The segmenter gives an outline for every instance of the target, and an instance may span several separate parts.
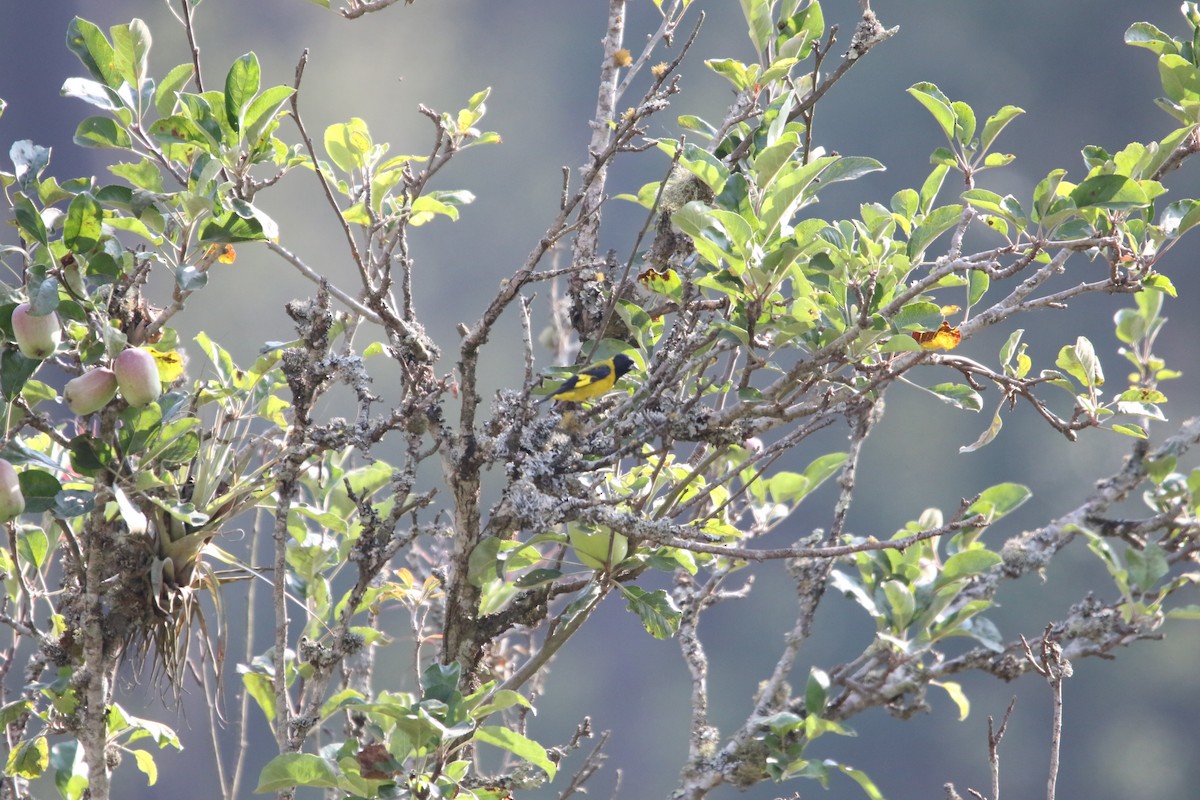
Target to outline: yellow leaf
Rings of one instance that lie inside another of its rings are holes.
[[[183,358],[177,351],[163,351],[148,349],[154,358],[158,369],[161,382],[171,384],[177,379],[182,376],[184,367]]]
[[[925,350],[951,350],[958,346],[961,340],[961,334],[960,329],[952,327],[944,320],[936,331],[915,331],[911,333],[912,338]]]

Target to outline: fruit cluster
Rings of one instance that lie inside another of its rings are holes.
[[[72,413],[81,416],[96,412],[107,406],[119,394],[130,406],[143,407],[157,400],[163,391],[158,366],[153,354],[144,348],[128,347],[113,359],[111,367],[97,366],[70,380],[63,389],[63,398]],[[21,303],[12,312],[12,330],[19,352],[29,359],[44,360],[55,353],[62,339],[62,329],[56,313],[35,314],[29,303]],[[0,522],[7,522],[23,512],[25,505],[16,470],[8,461],[0,459]]]

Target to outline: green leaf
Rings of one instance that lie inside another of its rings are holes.
[[[1135,22],[1125,31],[1124,40],[1126,44],[1146,48],[1160,56],[1179,53],[1179,43],[1149,22]]]
[[[1197,103],[1200,99],[1200,72],[1194,64],[1180,55],[1171,52],[1160,56],[1158,63],[1161,84],[1167,97],[1176,103],[1185,105]]]
[[[44,773],[49,763],[49,747],[45,736],[39,736],[30,741],[21,741],[11,750],[6,761],[4,774],[27,779],[36,779]]]
[[[422,693],[423,699],[434,699],[450,705],[461,702],[462,696],[458,689],[461,676],[461,666],[457,661],[445,666],[434,661],[422,672],[421,679]]]
[[[371,147],[371,140],[366,122],[357,117],[351,119],[349,123],[339,123],[329,126],[326,130],[324,136],[325,149],[335,164],[344,172],[348,173],[365,166],[367,154]]]
[[[752,166],[752,172],[756,185],[761,189],[768,187],[782,168],[789,162],[799,147],[799,138],[797,133],[788,133],[780,138],[777,142],[763,149],[754,159]]]
[[[1025,329],[1015,329],[1009,336],[999,352],[999,362],[1007,368],[1011,363],[1012,358],[1018,351],[1018,346],[1023,335]]]
[[[988,524],[993,523],[1025,503],[1032,495],[1031,489],[1023,485],[1010,482],[1005,482],[988,488],[980,494],[979,498],[972,503],[963,514],[964,519],[976,514],[983,514]]]
[[[130,149],[133,145],[133,141],[127,131],[107,116],[90,116],[79,122],[72,141],[82,148]]]
[[[954,141],[954,134],[957,118],[951,102],[932,82],[920,82],[910,87],[907,92],[920,102],[933,116],[942,129],[948,140]]]
[[[813,46],[824,34],[825,26],[821,4],[813,0],[787,19],[781,19],[777,25],[778,35],[776,41],[778,54],[782,56],[794,56],[800,59],[807,58]],[[794,8],[799,3],[791,3]]]
[[[983,574],[1003,561],[1000,554],[978,547],[956,553],[948,558],[940,571],[935,586],[940,587],[962,578]],[[996,518],[1003,515],[999,513]]]
[[[763,235],[769,239],[783,225],[787,224],[797,209],[804,205],[805,192],[821,173],[834,162],[838,160],[838,156],[828,156],[815,159],[805,166],[791,161],[781,172],[773,184],[764,194],[760,214]]]
[[[1014,161],[1017,157],[1013,154],[995,153],[988,153],[983,160],[983,168],[993,168],[1006,166]]]
[[[723,59],[710,59],[703,62],[713,71],[729,80],[736,90],[740,92],[750,87],[757,76],[757,66],[751,67],[734,59],[727,58]]]
[[[957,142],[964,147],[969,145],[976,129],[976,118],[973,110],[967,103],[960,101],[952,101],[951,106],[955,115],[954,137]]]
[[[28,358],[15,349],[5,349],[0,356],[0,392],[5,400],[10,402],[19,395],[25,384],[38,368],[42,362],[38,360]]]
[[[1033,219],[1039,220],[1051,213],[1055,206],[1055,201],[1060,198],[1058,190],[1066,173],[1066,170],[1059,169],[1052,171],[1035,186],[1033,205]]]
[[[264,232],[263,227],[256,218],[246,219],[231,212],[214,219],[207,219],[200,225],[199,242],[206,244],[250,242],[251,241],[262,241],[268,238]]]
[[[764,85],[780,79],[787,75],[791,69],[799,60],[798,58],[785,56],[778,58],[772,62],[764,72],[758,77],[757,81],[760,85]]]
[[[137,768],[147,776],[147,784],[152,786],[156,783],[158,774],[157,767],[152,754],[144,750],[137,749],[133,751]]]
[[[696,145],[691,143],[685,143],[678,162],[704,183],[715,194],[719,194],[723,191],[730,176],[729,169],[714,156]],[[659,147],[673,157],[677,146],[672,142],[660,142]]]
[[[757,53],[762,54],[774,37],[774,27],[771,14],[772,3],[767,0],[741,0],[741,6],[749,27],[749,35]]]
[[[1166,617],[1172,619],[1200,620],[1200,604],[1188,604],[1172,609],[1166,613]]]
[[[914,230],[909,240],[907,248],[907,254],[910,260],[915,262],[920,260],[928,246],[938,237],[955,226],[961,219],[963,207],[958,204],[939,207],[927,214]]]
[[[882,793],[865,772],[836,762],[830,759],[825,759],[823,763],[825,767],[833,767],[856,782],[869,800],[885,800]]]
[[[527,762],[542,769],[550,780],[553,780],[556,773],[556,765],[551,761],[542,745],[516,732],[500,726],[482,726],[475,733],[474,739],[506,750]]]
[[[95,198],[88,192],[82,192],[74,197],[69,205],[63,230],[64,244],[74,252],[86,255],[97,247],[102,231],[103,210]]]
[[[1167,236],[1176,237],[1180,236],[1200,222],[1200,201],[1189,199],[1184,199],[1170,204],[1164,208],[1159,217],[1159,225]]]
[[[163,192],[162,174],[157,166],[148,159],[143,159],[137,163],[119,163],[107,167],[112,174],[129,182],[132,186],[150,192]]]
[[[115,68],[120,77],[139,93],[148,74],[148,56],[152,41],[150,30],[144,21],[136,18],[124,25],[113,25],[109,31],[112,38]]]
[[[907,332],[891,337],[880,346],[880,351],[884,353],[907,352],[923,352],[923,348]]]
[[[45,247],[49,247],[48,234],[43,220],[31,201],[22,193],[18,193],[13,196],[12,205],[17,224],[23,233],[31,239],[41,244]]]
[[[710,215],[711,209],[701,201],[697,200],[686,204],[672,215],[671,220],[682,232],[691,238],[699,255],[715,266],[721,266],[725,259],[725,253],[710,237],[724,238],[724,234]],[[737,284],[740,291],[741,284]]]
[[[1025,113],[1023,109],[1010,105],[1005,105],[994,114],[987,119],[980,137],[980,152],[987,152],[998,135],[1015,117]]]
[[[808,482],[808,492],[814,490],[822,483],[838,471],[847,459],[848,453],[836,452],[821,456],[811,462],[804,470],[804,476]]]
[[[0,726],[6,726],[17,720],[22,716],[33,711],[33,705],[30,700],[23,699],[11,702],[0,708]],[[7,572],[12,569],[11,563],[4,563]],[[2,563],[3,556],[0,556],[0,563]]]
[[[75,77],[66,79],[59,92],[62,96],[80,99],[89,104],[109,112],[115,112],[126,107],[118,94],[102,83],[88,79]]]
[[[892,324],[902,331],[917,327],[922,330],[926,327],[935,327],[942,322],[942,307],[933,302],[926,300],[918,300],[906,304],[892,319]]]
[[[61,483],[50,473],[41,469],[27,468],[20,472],[18,476],[22,494],[26,500],[25,513],[41,513],[54,507],[56,497],[62,489]]]
[[[162,465],[171,468],[190,463],[200,451],[201,435],[192,429],[179,434],[178,429],[184,424],[196,421],[190,419],[176,421],[165,427],[160,431],[153,455]]]
[[[169,117],[158,119],[149,128],[150,135],[164,144],[183,144],[198,147],[205,151],[216,150],[217,142],[212,138],[195,122],[184,114],[176,114]]]
[[[543,568],[539,568],[530,571],[519,577],[513,584],[522,589],[531,588],[549,583],[557,579],[562,576],[563,572],[557,569]]]
[[[961,409],[979,412],[982,407],[982,398],[980,394],[969,386],[965,384],[946,382],[929,387],[928,391],[934,394],[947,403]]]
[[[90,513],[95,507],[95,496],[90,492],[79,490],[64,490],[56,496],[52,512],[54,516],[63,519],[68,519]]]
[[[1130,423],[1114,423],[1110,426],[1112,431],[1137,438],[1144,439],[1148,439],[1148,434],[1146,430],[1138,425]]]
[[[990,278],[988,274],[981,270],[971,270],[968,276],[968,306],[975,306],[982,298],[990,286]]]
[[[985,189],[975,188],[963,192],[960,197],[973,207],[992,214],[1003,214],[1002,206],[1003,198],[994,192]]]
[[[520,706],[527,709],[532,709],[533,707],[529,700],[519,693],[511,690],[499,690],[485,703],[474,707],[475,700],[473,694],[468,703],[472,707],[470,713],[472,719],[481,720],[493,713],[515,706]]]
[[[114,456],[111,446],[86,434],[80,434],[68,442],[68,450],[70,454],[71,465],[74,470],[85,475],[92,475],[111,464]]]
[[[1151,540],[1141,550],[1131,547],[1126,550],[1125,556],[1128,567],[1129,578],[1132,585],[1144,592],[1152,591],[1156,585],[1169,571],[1169,565],[1164,549],[1157,543]]]
[[[254,790],[255,794],[284,791],[294,786],[303,786],[323,788],[336,788],[341,771],[333,761],[315,755],[304,753],[284,753],[274,758],[265,766],[260,774],[258,784]]]
[[[29,300],[31,311],[34,315],[44,315],[56,311],[59,305],[59,282],[53,277],[48,276],[43,280],[38,280],[32,275],[28,278],[29,290]]]
[[[270,677],[261,673],[253,672],[243,672],[242,681],[248,695],[256,702],[263,714],[267,723],[273,727],[275,722],[276,708],[276,701],[272,681]]]
[[[886,167],[880,162],[873,158],[857,156],[846,156],[838,159],[820,174],[820,183],[815,191],[820,191],[832,184],[839,182],[853,180],[873,172],[886,171]]]
[[[127,407],[120,415],[122,425],[118,433],[118,442],[123,453],[127,455],[142,455],[150,438],[157,432],[161,425],[162,419],[162,412],[160,407],[153,403],[144,407]]]
[[[294,93],[294,88],[285,86],[274,86],[265,90],[251,101],[244,114],[244,140],[252,146],[258,143],[269,126],[276,120],[276,116],[284,104],[288,102]]]
[[[819,716],[824,709],[828,698],[828,691],[831,684],[828,674],[817,667],[811,667],[805,690],[805,708],[809,715]]]
[[[979,437],[976,441],[968,445],[960,446],[959,451],[961,453],[973,452],[980,449],[993,441],[1002,429],[1003,421],[1000,412],[998,408],[989,426]]]
[[[161,117],[170,117],[175,110],[179,94],[194,75],[194,66],[190,63],[184,63],[172,68],[158,84],[156,92],[155,103],[157,113]]]
[[[1145,207],[1150,201],[1140,185],[1135,181],[1123,175],[1110,174],[1096,176],[1086,179],[1071,192],[1070,197],[1078,208],[1097,207],[1115,210]]]
[[[630,609],[638,615],[648,633],[658,639],[665,639],[675,635],[678,630],[682,614],[670,596],[662,589],[649,592],[635,586],[619,585]]]
[[[919,196],[914,189],[902,189],[894,194],[889,205],[892,212],[897,215],[905,222],[902,226],[907,236],[911,231],[911,223],[918,210]]]
[[[913,593],[905,583],[897,580],[887,580],[881,586],[890,606],[893,630],[898,633],[907,628],[913,617],[916,605]]]
[[[17,533],[17,552],[23,561],[33,565],[38,571],[43,567],[50,545],[49,538],[42,528],[22,526]]]
[[[260,86],[261,72],[258,59],[252,51],[235,60],[226,76],[224,97],[226,114],[230,127],[236,132],[241,130],[242,116],[247,107],[258,92]]]
[[[194,266],[189,265],[181,268],[176,272],[176,284],[180,290],[187,292],[195,291],[203,288],[207,285],[208,279],[208,271],[202,271]]]
[[[1091,343],[1087,338],[1079,336],[1075,345],[1062,347],[1054,363],[1073,377],[1083,386],[1092,389],[1103,386],[1104,380],[1102,368]]]
[[[97,26],[79,17],[75,17],[69,24],[67,35],[67,46],[80,60],[93,77],[114,89],[118,89],[123,81],[116,64],[116,56],[112,46]]]
[[[945,164],[937,164],[923,183],[919,193],[919,203],[918,210],[923,214],[928,214],[949,170],[949,166]]]
[[[49,148],[38,145],[27,139],[14,142],[9,151],[9,156],[14,165],[13,177],[15,176],[22,191],[27,197],[38,197],[43,200],[43,204],[49,204],[39,196],[42,190],[40,183],[42,175],[49,163],[50,153]],[[57,181],[52,183],[57,187]]]

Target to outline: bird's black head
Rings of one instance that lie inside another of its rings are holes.
[[[615,377],[619,378],[634,368],[635,364],[632,358],[622,353],[614,356],[613,361],[615,372]]]

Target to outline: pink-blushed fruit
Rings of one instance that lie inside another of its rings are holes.
[[[137,348],[128,348],[118,355],[114,362],[113,368],[121,395],[132,406],[138,407],[147,406],[161,395],[161,383],[157,364],[152,354],[145,349]]]
[[[61,339],[61,328],[57,315],[53,312],[40,316],[32,314],[29,303],[22,303],[15,308],[12,315],[12,326],[19,350],[26,357],[39,360],[45,359],[54,353]]]
[[[26,504],[20,486],[17,473],[11,463],[6,460],[0,459],[0,522],[7,522],[19,516],[24,510]]]
[[[103,367],[97,367],[69,381],[64,388],[63,396],[68,406],[74,414],[82,416],[99,410],[107,405],[116,395],[118,384],[115,373],[110,369]]]

